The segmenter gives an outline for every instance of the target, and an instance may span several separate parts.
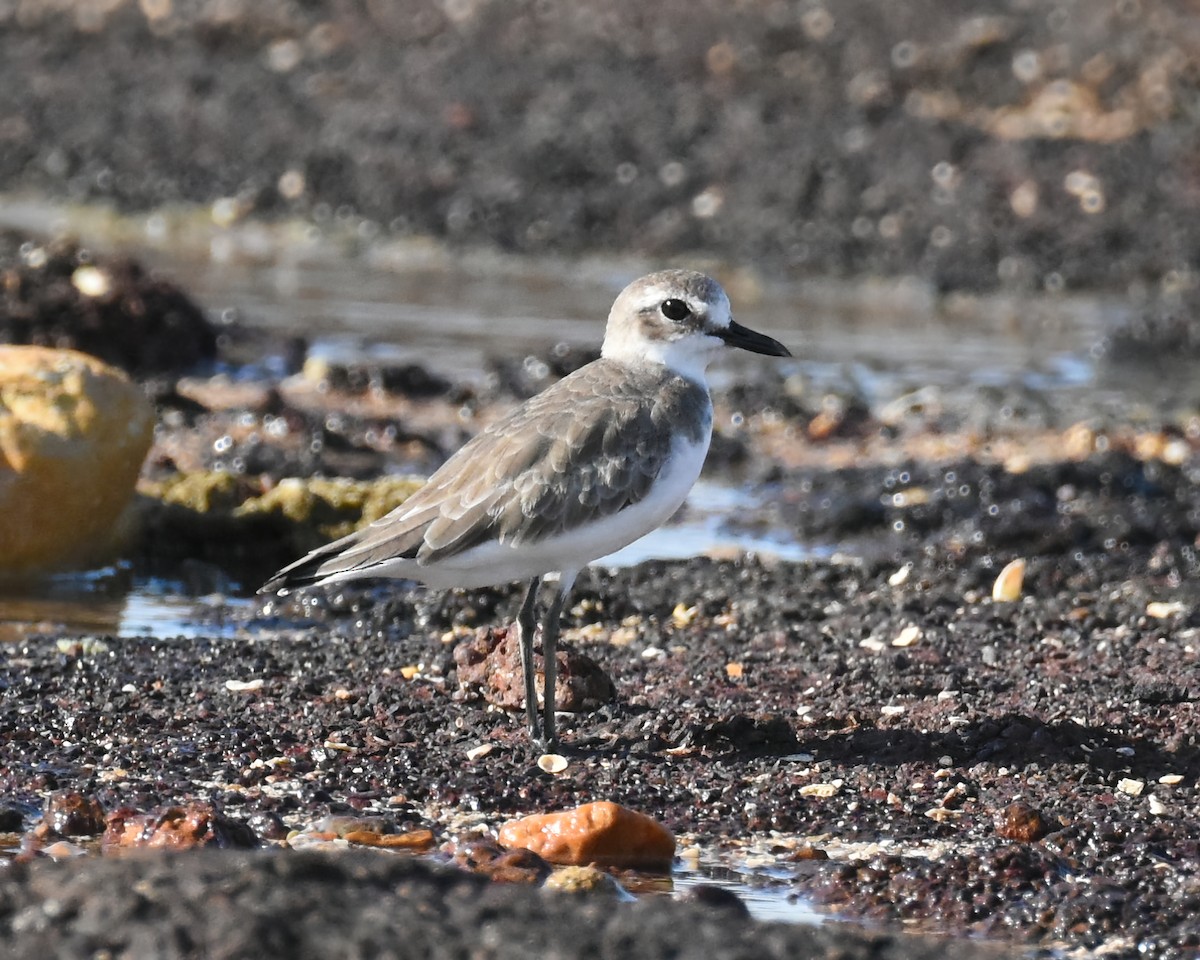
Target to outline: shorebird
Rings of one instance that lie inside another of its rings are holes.
[[[734,322],[727,295],[717,282],[698,272],[670,269],[637,279],[618,295],[609,314],[600,358],[583,366],[485,428],[447,460],[410,499],[371,525],[314,551],[275,574],[259,592],[284,592],[299,587],[370,578],[416,579],[435,589],[480,587],[515,581],[529,581],[516,623],[523,674],[526,715],[531,739],[548,751],[555,748],[556,645],[564,603],[582,567],[621,548],[661,525],[679,509],[699,474],[710,443],[713,415],[705,370],[718,351],[727,346],[771,356],[791,356],[782,343]],[[539,731],[534,655],[537,598],[544,576],[558,573],[557,589],[542,621],[543,712]]]

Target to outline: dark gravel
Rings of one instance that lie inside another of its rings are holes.
[[[109,809],[208,796],[233,817],[273,814],[300,828],[325,813],[379,813],[396,827],[429,826],[447,836],[434,811],[481,811],[496,823],[510,815],[609,798],[649,813],[708,842],[775,832],[820,836],[819,844],[878,841],[933,846],[928,859],[898,852],[862,862],[806,861],[794,878],[797,888],[846,915],[915,922],[919,929],[1093,947],[1136,939],[1146,956],[1183,957],[1199,931],[1195,906],[1200,664],[1200,594],[1195,576],[1177,579],[1133,551],[1082,564],[1059,558],[1032,558],[1024,601],[998,605],[974,586],[978,572],[918,561],[905,585],[889,586],[890,564],[659,563],[583,579],[570,625],[626,623],[624,646],[597,640],[583,645],[618,681],[618,703],[563,722],[570,768],[558,777],[537,772],[519,720],[458,693],[447,630],[511,617],[519,598],[515,591],[475,591],[452,597],[349,591],[288,604],[274,614],[308,614],[308,629],[260,619],[242,636],[191,641],[106,639],[107,650],[33,641],[6,651],[0,706],[0,793],[17,805],[66,786],[97,795]],[[1010,839],[1006,811],[1017,799],[1035,808],[1050,832],[1033,844]],[[1150,601],[1182,602],[1182,611],[1160,619],[1147,613]],[[226,680],[264,680],[259,692],[230,692]],[[910,623],[924,631],[910,647],[891,644]],[[699,608],[686,625],[671,616],[678,602]],[[472,763],[466,750],[485,741],[497,749]],[[833,797],[809,796],[805,786],[834,784]],[[421,665],[412,681],[400,675],[407,665]]]
[[[195,854],[177,857],[104,859],[72,864],[39,863],[10,869],[0,880],[0,924],[7,958],[112,956],[136,960],[236,960],[359,957],[439,960],[483,955],[500,960],[545,956],[615,960],[632,956],[716,960],[823,960],[930,960],[944,956],[943,943],[854,931],[842,926],[814,928],[752,923],[728,911],[663,901],[614,906],[610,900],[551,894],[498,883],[404,858],[377,855],[265,854]],[[996,957],[1000,952],[982,947],[962,947],[954,955],[965,958]]]

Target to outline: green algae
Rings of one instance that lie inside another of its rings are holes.
[[[316,546],[347,534],[386,515],[425,483],[422,478],[387,477],[366,481],[344,478],[287,478],[266,486],[260,478],[239,477],[224,471],[196,471],[140,482],[138,507],[141,535],[135,552],[151,569],[175,567],[181,560],[203,562],[225,569],[249,585]]]

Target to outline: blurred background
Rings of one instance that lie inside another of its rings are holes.
[[[1192,292],[1200,194],[1197,146],[1200,21],[1192,4],[1159,0],[915,0],[901,4],[768,0],[645,3],[455,0],[327,0],[5,0],[0,3],[0,191],[76,204],[104,202],[130,212],[203,204],[220,224],[259,216],[346,227],[361,240],[422,236],[451,244],[531,255],[630,254],[656,259],[703,255],[779,277],[917,276],[941,291],[1104,289],[1144,300]]]

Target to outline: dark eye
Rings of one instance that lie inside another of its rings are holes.
[[[660,307],[661,313],[668,319],[675,322],[681,321],[688,317],[691,312],[687,304],[683,300],[672,298],[664,301]]]

